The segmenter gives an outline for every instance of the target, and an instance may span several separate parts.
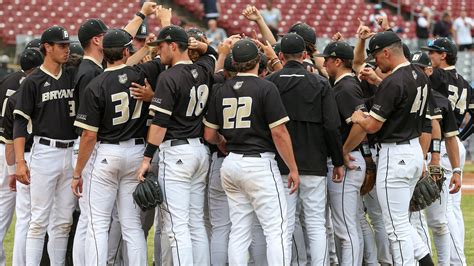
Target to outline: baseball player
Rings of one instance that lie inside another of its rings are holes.
[[[17,180],[26,185],[30,184],[31,204],[31,217],[26,244],[26,264],[39,264],[42,254],[44,237],[47,226],[50,233],[48,249],[52,265],[63,264],[65,260],[65,255],[75,201],[68,188],[69,179],[72,172],[72,148],[76,135],[72,124],[75,113],[73,94],[73,83],[74,75],[71,68],[62,68],[62,64],[67,62],[69,54],[69,34],[63,27],[53,26],[44,31],[41,37],[41,52],[45,55],[44,62],[40,68],[30,75],[23,83],[14,112],[15,116],[15,121],[19,126],[14,129],[14,143]],[[34,142],[31,153],[31,163],[28,167],[24,156],[28,122],[32,124],[33,128]]]
[[[335,234],[340,242],[341,249],[340,264],[354,265],[362,263],[363,251],[363,244],[359,240],[363,240],[360,222],[360,205],[362,201],[360,194],[360,189],[365,178],[365,160],[357,147],[350,154],[353,158],[353,169],[346,169],[342,183],[328,182],[328,189],[331,211]],[[353,112],[359,110],[367,112],[363,98],[363,93],[357,81],[352,73],[352,61],[354,57],[352,48],[347,43],[341,42],[334,42],[325,47],[324,53],[320,55],[325,58],[324,64],[330,79],[334,80],[334,84],[333,88],[341,122],[340,129],[343,141],[346,140],[352,127],[350,118]]]
[[[280,93],[284,105],[289,115],[291,121],[287,123],[289,133],[292,138],[296,161],[300,174],[300,186],[298,192],[291,194],[287,193],[288,211],[288,250],[291,251],[292,239],[295,223],[295,214],[298,200],[302,203],[301,213],[304,217],[306,228],[306,232],[309,242],[305,244],[309,247],[311,258],[311,265],[322,265],[328,263],[326,234],[326,189],[327,185],[326,176],[327,169],[325,161],[328,156],[333,157],[334,166],[334,180],[339,183],[343,175],[342,144],[338,130],[339,124],[335,100],[328,83],[317,75],[313,75],[306,70],[303,63],[307,55],[304,39],[296,33],[288,33],[281,40],[281,58],[285,63],[283,69],[270,75],[267,79],[276,85]],[[281,158],[277,157],[278,165],[284,181],[290,172]],[[287,187],[286,180],[283,185]]]
[[[345,156],[358,145],[365,136],[364,132],[376,133],[377,140],[381,145],[378,162],[376,187],[379,202],[381,207],[385,225],[390,240],[394,265],[415,265],[414,247],[423,241],[409,222],[408,208],[414,186],[422,173],[423,159],[423,153],[418,139],[420,135],[426,111],[426,100],[429,93],[429,81],[422,71],[408,62],[404,56],[400,38],[393,32],[387,31],[376,34],[369,42],[369,52],[382,72],[392,71],[390,75],[382,81],[375,95],[374,102],[368,117],[361,111],[355,111],[351,118],[352,123],[358,125],[349,137],[344,146],[344,152]],[[425,256],[419,260],[420,265],[433,265],[427,246],[424,251]],[[399,100],[403,94],[403,101]]]
[[[429,77],[433,85],[433,89],[439,92],[445,97],[447,97],[455,114],[458,127],[460,126],[464,118],[466,110],[472,111],[473,106],[472,103],[472,91],[467,81],[456,71],[455,66],[457,55],[457,49],[455,44],[450,40],[446,38],[439,38],[428,44],[428,47],[422,47],[422,50],[427,50],[433,66],[433,74]],[[464,224],[461,209],[461,193],[457,193],[448,196],[448,227],[450,228],[451,242],[451,263],[460,264],[465,264],[464,245]],[[449,165],[446,157],[444,162],[448,164],[442,165],[446,170],[447,178],[450,174],[462,176],[462,170],[464,166],[466,151],[464,147],[458,139],[460,167],[456,168]],[[440,152],[443,156],[447,153],[442,144],[442,149]],[[441,159],[442,164],[444,159]]]
[[[159,59],[134,67],[128,67],[125,63],[130,55],[129,51],[132,40],[132,36],[123,30],[110,30],[103,37],[104,56],[108,64],[107,69],[87,85],[84,96],[85,101],[80,107],[74,125],[83,129],[80,145],[78,159],[74,172],[72,187],[75,196],[82,196],[82,172],[93,150],[96,149],[92,162],[88,192],[89,212],[90,220],[86,242],[86,265],[107,265],[107,240],[112,210],[116,201],[124,241],[127,243],[128,259],[131,265],[146,265],[146,244],[140,220],[140,209],[135,206],[131,195],[139,181],[135,179],[135,172],[140,163],[141,155],[144,150],[148,103],[136,99],[130,95],[130,87],[133,83],[144,84],[146,79],[155,80],[161,70]],[[99,144],[94,148],[96,140]]]
[[[209,164],[209,149],[203,144],[202,133],[203,127],[201,121],[205,111],[215,65],[215,51],[206,44],[197,41],[193,38],[189,38],[189,48],[187,33],[179,26],[168,26],[161,30],[154,44],[159,46],[162,64],[171,66],[160,75],[154,97],[150,109],[155,115],[148,134],[148,144],[142,164],[137,174],[140,178],[149,167],[151,160],[159,145],[159,180],[165,200],[161,206],[165,229],[170,240],[173,253],[173,264],[178,265],[205,265],[210,263],[209,254],[209,244],[203,216],[206,180]],[[197,49],[203,55],[194,63],[189,59],[188,48]]]
[[[287,207],[281,177],[274,157],[275,147],[289,167],[288,183],[291,188],[291,193],[295,192],[299,183],[297,166],[293,154],[290,137],[284,124],[289,120],[275,86],[271,83],[258,78],[258,63],[260,59],[257,46],[251,40],[240,40],[233,46],[232,53],[235,67],[238,72],[236,77],[227,81],[216,90],[216,94],[210,101],[208,113],[204,121],[205,127],[205,139],[212,144],[218,144],[221,150],[225,149],[229,152],[222,165],[221,172],[222,184],[229,200],[229,208],[232,224],[229,240],[229,265],[243,265],[248,263],[249,256],[248,251],[251,241],[251,227],[253,220],[253,212],[255,212],[262,226],[267,244],[267,259],[269,265],[289,265],[290,259],[290,253],[288,247]]]

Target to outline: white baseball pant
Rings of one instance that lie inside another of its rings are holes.
[[[8,175],[6,166],[5,155],[5,145],[0,143],[0,211],[0,266],[6,265],[6,256],[3,242],[11,223],[12,219],[15,209],[15,199],[16,195],[15,192],[10,191]]]
[[[329,258],[330,264],[339,264],[338,253],[337,255],[338,251],[336,248],[336,237],[334,233],[334,229],[332,217],[331,209],[329,206],[329,200],[326,206],[326,232],[327,236],[328,248]]]
[[[306,235],[303,229],[303,223],[304,217],[301,216],[301,201],[298,197],[296,205],[295,218],[295,224],[293,233],[292,238],[292,258],[291,265],[307,265],[308,258],[306,242]],[[326,232],[326,227],[324,228],[325,232]]]
[[[296,212],[298,202],[301,202],[301,211],[300,215],[304,215],[305,226],[308,242],[304,243],[309,247],[311,258],[311,265],[322,265],[328,263],[326,232],[326,219],[327,187],[326,176],[300,175],[300,182],[298,190],[290,196],[288,186],[288,176],[282,176],[287,202],[288,214],[288,250],[292,251],[292,239],[295,228]]]
[[[332,176],[333,168],[332,162],[328,161],[328,185],[327,183],[329,201],[335,234],[340,241],[341,255],[339,261],[340,265],[357,265],[362,262],[363,252],[363,242],[362,229],[360,223],[359,205],[361,202],[360,189],[365,178],[365,161],[359,151],[349,153],[356,160],[352,162],[357,168],[353,170],[346,169],[344,180],[340,183],[336,183],[332,181]]]
[[[359,212],[360,222],[362,233],[363,238],[362,240],[364,249],[363,250],[363,261],[366,263],[364,264],[370,266],[374,265],[378,265],[377,254],[377,249],[373,230],[366,218],[365,207],[361,197],[361,201],[359,204]]]
[[[113,209],[116,203],[123,239],[127,243],[128,259],[131,265],[145,265],[147,262],[147,247],[141,224],[140,215],[140,208],[135,205],[132,194],[138,184],[136,177],[136,172],[141,163],[145,145],[135,145],[135,139],[121,142],[118,144],[98,144],[97,153],[95,157],[91,158],[93,166],[89,188],[88,198],[89,206],[89,221],[88,232],[86,240],[86,265],[106,265],[108,257],[108,235]]]
[[[56,140],[35,136],[33,145],[31,151],[30,175],[31,215],[26,243],[26,265],[39,265],[43,253],[44,239],[47,229],[49,234],[48,249],[49,257],[51,261],[51,265],[64,265],[68,239],[73,219],[72,214],[75,208],[76,200],[70,189],[72,172],[72,155],[73,151],[72,147],[64,149],[54,147]],[[48,139],[52,146],[49,146],[38,143],[40,138]],[[74,140],[66,141],[58,140],[61,142],[70,142]]]
[[[414,248],[423,243],[421,238],[409,221],[409,203],[412,196],[415,185],[422,173],[423,161],[423,156],[420,144],[418,138],[414,138],[407,144],[383,143],[379,153],[376,187],[378,198],[382,212],[386,230],[390,240],[394,265],[415,265],[415,261]],[[425,245],[423,254],[428,254],[429,250]]]
[[[230,216],[232,224],[229,239],[229,247],[228,252],[230,265],[247,265],[249,258],[249,247],[252,241],[252,226],[255,213],[263,229],[267,245],[267,259],[269,265],[289,265],[290,259],[288,240],[287,205],[280,173],[272,152],[260,153],[261,158],[255,157],[247,157],[240,154],[230,153],[224,160],[221,170],[222,185],[228,197]]]
[[[448,194],[447,199],[447,205],[446,214],[450,235],[449,233],[451,251],[450,254],[451,258],[449,263],[456,265],[466,265],[466,260],[464,250],[464,222],[461,207],[461,199],[462,191],[455,194]],[[440,152],[441,156],[440,164],[445,170],[446,183],[449,184],[452,176],[452,169],[447,152],[445,142],[441,141],[441,148]],[[464,146],[457,137],[460,156],[459,154],[461,170],[464,167],[466,151]]]
[[[414,254],[415,260],[419,260],[426,256],[426,246],[428,249],[428,253],[432,254],[431,238],[428,225],[426,220],[425,211],[419,211],[417,212],[410,212],[409,216],[410,222],[415,229],[422,240],[422,243],[414,243]]]
[[[161,206],[161,210],[166,233],[170,239],[173,255],[173,265],[210,265],[210,259],[209,242],[204,220],[204,199],[206,187],[206,179],[209,168],[209,163],[210,153],[208,148],[202,144],[199,138],[187,139],[189,144],[171,146],[172,140],[167,140],[160,145],[159,162],[159,181],[164,197],[164,201]]]

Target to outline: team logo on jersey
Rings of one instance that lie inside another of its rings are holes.
[[[243,84],[243,81],[239,81],[235,83],[233,87],[234,90],[237,90],[241,88]]]
[[[412,74],[415,80],[417,79],[417,75],[415,71],[413,70],[412,69]]]
[[[379,111],[380,111],[381,107],[380,105],[374,104],[372,108],[373,109]]]
[[[119,75],[118,76],[119,83],[124,84],[128,81],[128,77],[126,73],[125,74]]]
[[[175,163],[178,165],[182,165],[183,163],[181,159],[180,159]]]
[[[155,96],[152,100],[152,102],[159,104],[163,103],[162,102],[162,99],[161,98],[157,98]]]
[[[196,69],[192,69],[191,72],[192,75],[194,79],[197,79],[198,77],[198,73]]]
[[[87,120],[87,115],[83,114],[77,114],[76,119],[81,120]]]
[[[406,164],[404,160],[402,160],[397,164],[400,165],[406,165]]]
[[[27,77],[23,77],[19,80],[19,84],[21,84],[26,78]]]
[[[47,80],[44,84],[44,87],[50,86],[50,84]]]

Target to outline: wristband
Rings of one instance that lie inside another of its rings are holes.
[[[16,166],[14,165],[7,165],[8,176],[9,175],[14,175],[16,172]]]
[[[135,14],[135,15],[139,17],[143,20],[145,20],[146,16],[142,13],[140,11]]]
[[[361,154],[362,152],[363,157],[371,157],[372,155],[369,144],[367,143],[369,142],[362,142],[360,148]]]
[[[430,147],[430,152],[435,153],[440,153],[441,145],[441,140],[439,139],[432,139]]]
[[[81,176],[73,176],[73,180],[78,180],[82,178]]]
[[[159,146],[153,145],[155,144],[148,143],[146,147],[144,152],[144,156],[149,158],[153,158],[156,151],[157,151],[158,147]]]
[[[454,168],[452,171],[453,173],[457,173],[461,174],[462,172],[461,168],[457,167],[458,168]]]

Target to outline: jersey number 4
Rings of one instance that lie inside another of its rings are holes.
[[[188,117],[193,115],[198,116],[202,113],[206,105],[209,94],[209,89],[207,85],[206,84],[202,84],[197,87],[197,90],[194,85],[190,91],[190,99],[186,113]]]
[[[423,113],[425,105],[427,98],[428,91],[428,87],[426,84],[422,89],[421,85],[420,87],[417,87],[417,93],[411,109],[410,113],[418,113],[418,114],[420,117]]]
[[[457,109],[459,110],[459,114],[464,114],[464,113],[466,109],[467,91],[466,87],[462,89],[461,95],[458,94],[458,87],[457,87],[453,85],[449,85],[448,88],[449,92],[453,93],[454,94],[448,96],[448,98],[451,104],[453,110]]]
[[[252,97],[240,97],[238,98],[224,98],[222,103],[223,105],[223,129],[244,128],[251,128],[251,121],[245,120],[244,119],[249,117],[251,113],[252,107]]]
[[[112,94],[111,97],[112,102],[118,102],[118,103],[115,107],[115,112],[120,114],[120,116],[112,119],[113,126],[118,125],[125,123],[129,120],[130,116],[129,99],[129,94],[125,92],[119,92],[121,93]],[[131,119],[135,119],[140,118],[143,101],[139,100],[137,100],[135,106],[133,114]]]

